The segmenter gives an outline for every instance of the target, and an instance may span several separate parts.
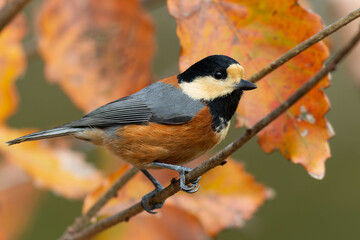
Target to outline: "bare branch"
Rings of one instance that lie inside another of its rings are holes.
[[[3,7],[0,12],[0,33],[7,25],[25,6],[30,0],[14,0],[12,1]]]
[[[248,128],[243,135],[234,141],[221,151],[211,158],[187,174],[186,179],[189,180],[194,180],[215,167],[223,164],[226,158],[232,154],[252,138],[266,126],[283,113],[308,92],[330,72],[335,70],[336,65],[353,49],[360,39],[360,29],[355,37],[343,48],[330,59],[319,72],[318,72],[306,83],[300,88],[290,97],[278,107],[258,122],[251,128]],[[139,202],[127,209],[102,220],[88,227],[82,231],[74,234],[63,239],[70,240],[76,240],[87,239],[106,229],[111,227],[120,222],[127,221],[144,210]],[[150,199],[150,203],[162,202],[179,191],[179,181],[175,181],[167,187],[155,195]]]
[[[139,169],[133,167],[130,169],[121,176],[111,187],[111,188],[106,191],[88,211],[84,214],[76,219],[75,220],[73,224],[69,227],[68,227],[66,231],[61,238],[62,239],[67,239],[67,235],[68,236],[81,230],[85,227],[87,226],[87,225],[96,214],[111,198],[116,197],[118,190],[122,188],[131,178],[135,176]]]
[[[255,74],[248,79],[248,81],[255,82],[259,81],[259,80],[279,67],[294,57],[313,45],[339,29],[346,25],[360,16],[360,8],[359,8],[333,23],[329,25],[322,30],[306,40],[296,46],[275,60]]]

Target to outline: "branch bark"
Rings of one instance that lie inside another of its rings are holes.
[[[135,176],[139,169],[133,167],[126,172],[113,184],[109,190],[105,192],[89,210],[84,214],[76,219],[75,220],[73,224],[69,227],[67,229],[62,238],[66,239],[66,237],[81,230],[82,229],[87,226],[87,225],[96,214],[109,200],[117,195],[117,191],[123,187],[131,178]]]
[[[208,160],[188,173],[186,177],[187,180],[194,180],[213,168],[223,164],[226,158],[232,154],[247,142],[265,127],[283,113],[308,92],[330,72],[335,70],[338,63],[353,49],[360,39],[360,29],[353,39],[343,48],[330,59],[319,72],[318,72],[306,83],[300,88],[290,97],[278,107],[252,127],[247,129],[244,134]],[[72,240],[76,240],[87,239],[92,236],[123,221],[127,221],[144,210],[139,202],[127,209],[102,220],[94,224],[79,232],[61,239]],[[150,200],[150,203],[162,202],[179,191],[179,181],[175,181],[158,193],[153,196]]]
[[[0,10],[0,32],[4,29],[11,20],[24,8],[27,3],[31,1],[32,0],[13,0]]]

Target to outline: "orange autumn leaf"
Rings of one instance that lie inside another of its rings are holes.
[[[19,239],[19,236],[28,224],[39,198],[38,193],[31,182],[29,177],[21,170],[16,166],[7,161],[2,161],[0,164],[0,239]]]
[[[84,155],[65,148],[57,148],[48,146],[45,141],[37,141],[20,144],[18,145],[8,146],[3,143],[7,140],[30,133],[30,130],[14,130],[2,126],[0,129],[0,151],[4,157],[17,165],[29,174],[38,186],[43,188],[50,189],[57,193],[70,198],[80,198],[95,188],[102,181],[102,175],[93,167],[85,162]]]
[[[28,134],[35,131],[23,129],[19,130],[11,129],[4,124],[0,124],[0,154],[6,159],[14,163],[31,176],[33,180],[38,186],[46,189],[50,189],[57,193],[70,198],[80,198],[95,188],[102,181],[102,175],[94,168],[86,162],[83,155],[71,150],[63,148],[56,148],[46,145],[46,141],[40,141],[30,142],[18,145],[8,146],[4,143],[11,139]]]
[[[166,239],[177,240],[186,240],[190,239],[203,240],[209,239],[196,216],[182,209],[170,205],[166,205],[161,209],[161,214],[153,215],[143,213],[133,219],[129,223],[123,224],[119,224],[101,233],[94,237],[95,240],[116,240],[120,239],[125,240],[141,239],[152,240]]]
[[[4,122],[15,110],[17,104],[17,100],[15,91],[14,86],[14,81],[24,72],[26,65],[26,59],[24,51],[21,43],[25,35],[26,30],[24,22],[23,15],[19,15],[9,24],[1,31],[0,38],[0,109],[0,123]],[[5,0],[0,0],[0,10],[6,2]]]
[[[165,203],[163,208],[159,210],[159,215],[167,214],[167,207],[171,206],[195,217],[200,223],[207,235],[211,236],[215,236],[222,230],[226,228],[240,226],[253,215],[257,208],[263,204],[265,200],[269,198],[271,192],[262,185],[256,182],[252,176],[245,172],[242,165],[230,159],[224,167],[218,167],[203,175],[200,182],[201,186],[199,191],[194,194],[180,193],[168,199]],[[118,212],[141,200],[142,196],[154,189],[151,183],[141,174],[137,174],[134,178],[127,183],[118,193],[116,198],[111,199],[108,203],[99,213],[100,216],[108,216]],[[129,167],[125,165],[120,168],[113,174],[96,190],[87,196],[84,203],[83,212],[86,212],[96,201]],[[165,186],[171,181],[172,172],[168,171],[158,170],[153,173],[156,178],[161,180]],[[143,213],[133,219],[144,218],[149,213]],[[128,224],[132,229],[135,224],[132,220]],[[164,183],[165,175],[169,178],[165,184]],[[173,218],[168,221],[176,221],[176,215]]]
[[[289,0],[263,1],[259,0],[245,1],[229,1],[223,0],[199,1],[188,1],[168,0],[169,12],[176,18],[178,24],[177,31],[182,48],[180,63],[180,69],[183,70],[194,62],[208,55],[215,54],[221,54],[230,55],[241,63],[245,68],[248,76],[252,75],[288,50],[322,29],[323,25],[319,16],[302,8],[295,0]],[[329,102],[322,89],[329,85],[329,80],[326,78],[285,113],[259,133],[259,144],[265,152],[269,153],[277,149],[287,158],[296,163],[302,164],[313,177],[321,179],[325,173],[325,160],[330,157],[330,150],[327,140],[334,134],[324,116],[329,109]],[[293,59],[257,83],[258,87],[256,91],[246,92],[240,102],[238,113],[242,115],[247,126],[252,126],[278,106],[290,96],[322,67],[323,62],[328,56],[328,48],[322,43],[318,43]]]
[[[243,165],[233,160],[229,159],[226,165],[214,169],[203,175],[200,182],[201,186],[198,192],[193,195],[183,193],[176,195],[168,200],[168,204],[171,204],[181,208],[197,216],[200,220],[207,234],[214,237],[221,231],[226,228],[243,226],[244,222],[252,217],[255,211],[268,199],[272,197],[273,193],[272,189],[267,189],[261,184],[256,182],[253,176],[245,172]]]
[[[72,1],[49,0],[44,2],[39,19],[39,48],[45,63],[46,74],[49,79],[59,84],[78,107],[85,111],[89,111],[108,102],[130,94],[143,88],[151,82],[151,62],[154,51],[153,26],[149,18],[141,8],[138,1],[98,0]]]
[[[14,163],[25,171],[34,178],[35,182],[46,188],[50,188],[59,193],[69,197],[80,197],[86,194],[94,188],[101,178],[100,174],[92,168],[86,165],[82,156],[69,150],[59,149],[53,149],[41,142],[35,142],[10,147],[5,144],[6,141],[30,133],[30,130],[15,130],[6,126],[6,120],[14,113],[17,108],[17,95],[14,88],[16,78],[24,72],[25,64],[25,55],[21,42],[23,39],[25,31],[25,26],[21,15],[6,27],[0,35],[0,67],[3,71],[0,71],[0,153],[6,159]],[[1,4],[5,3],[2,0]]]
[[[25,33],[25,26],[22,15],[19,15],[0,33],[0,68],[2,69],[0,73],[0,153],[3,158],[14,163],[31,176],[37,185],[54,191],[65,196],[72,198],[78,198],[83,196],[93,189],[101,181],[101,174],[85,162],[83,156],[78,153],[66,149],[52,148],[46,145],[42,142],[33,142],[10,147],[5,144],[6,141],[30,133],[31,130],[18,130],[12,129],[6,126],[7,119],[16,111],[18,99],[16,91],[14,87],[16,78],[20,76],[24,71],[26,63],[25,55],[22,43]],[[0,1],[0,6],[4,5],[5,1]]]

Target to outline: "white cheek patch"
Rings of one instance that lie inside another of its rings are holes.
[[[179,84],[183,92],[192,98],[198,100],[202,99],[205,100],[210,100],[232,93],[235,89],[235,85],[240,82],[243,77],[244,79],[244,70],[242,66],[238,64],[233,64],[228,67],[227,72],[228,77],[223,80],[218,80],[210,76],[205,76],[196,78],[191,82],[183,82]]]
[[[210,76],[206,76],[204,77],[199,77],[194,80],[191,82],[186,82],[180,83],[180,87],[182,88],[183,92],[192,98],[197,100],[201,99],[205,100],[209,100],[217,98],[217,97],[226,95],[230,93],[234,90],[233,84],[229,84],[229,82],[220,80],[217,80]]]

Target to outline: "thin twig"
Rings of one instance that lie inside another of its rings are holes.
[[[247,81],[256,82],[276,69],[294,57],[313,45],[339,29],[354,20],[360,16],[360,8],[359,8],[340,19],[329,25],[322,30],[306,40],[296,46],[281,56],[259,71],[248,79]]]
[[[343,48],[330,59],[319,72],[318,72],[306,83],[300,88],[290,97],[278,107],[258,122],[252,127],[247,129],[243,135],[234,141],[221,151],[211,158],[197,167],[187,174],[186,179],[189,180],[194,180],[210,170],[222,164],[224,160],[246,143],[266,126],[288,109],[309,91],[330,72],[335,70],[336,65],[353,49],[360,39],[360,30],[353,39]],[[132,217],[143,211],[143,208],[139,202],[121,212],[120,212],[102,220],[88,227],[80,232],[66,238],[66,240],[76,240],[87,239],[92,236],[123,221],[127,221]],[[155,195],[150,199],[150,203],[162,202],[179,191],[179,180],[172,183],[167,187]]]
[[[13,0],[0,10],[0,33],[7,25],[24,7],[30,0]]]
[[[118,179],[116,181],[96,202],[86,213],[76,219],[73,224],[69,227],[67,229],[62,238],[66,239],[66,236],[70,235],[79,231],[85,227],[102,207],[111,199],[117,195],[118,190],[122,188],[132,177],[134,177],[139,170],[138,168],[133,167],[127,171]]]

